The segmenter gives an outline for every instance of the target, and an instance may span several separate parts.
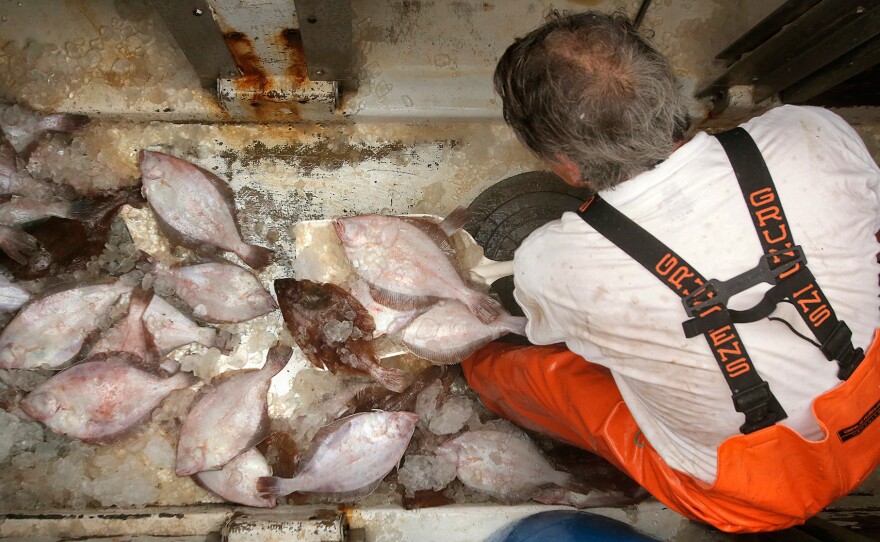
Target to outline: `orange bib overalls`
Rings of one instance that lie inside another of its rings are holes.
[[[725,282],[703,280],[697,272],[682,297],[691,320],[683,323],[687,337],[704,334],[733,393],[735,408],[747,416],[740,435],[731,437],[719,446],[716,482],[710,485],[670,468],[644,438],[607,369],[590,363],[561,346],[531,347],[491,344],[462,363],[468,382],[490,409],[524,426],[597,453],[623,470],[669,507],[690,518],[702,521],[728,532],[754,532],[783,529],[801,523],[860,484],[880,463],[880,394],[880,344],[877,333],[867,353],[852,347],[845,323],[837,321],[828,303],[799,303],[798,295],[806,293],[826,301],[794,242],[771,233],[761,240],[767,254],[758,268]],[[827,357],[839,362],[842,383],[813,401],[813,412],[826,437],[816,442],[807,441],[791,429],[774,423],[786,416],[767,385],[756,373],[743,347],[744,358],[731,359],[723,354],[731,349],[713,343],[738,339],[733,322],[761,320],[783,297],[800,307]],[[730,283],[771,282],[784,285],[768,292],[764,305],[745,311],[728,311],[725,306]],[[757,228],[762,204],[771,201],[764,183],[748,184],[764,174],[774,191],[762,159],[758,160],[764,171],[745,168],[746,180],[735,156],[730,156]],[[638,243],[639,253],[628,253],[641,263],[651,257],[645,243]],[[664,258],[674,254],[660,243],[656,258],[658,272]],[[752,140],[740,128],[733,138]],[[620,228],[606,235],[610,239],[627,228]]]

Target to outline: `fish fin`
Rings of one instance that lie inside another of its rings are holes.
[[[235,253],[248,265],[254,269],[259,269],[265,267],[271,263],[274,252],[273,250],[260,246],[243,243],[241,248]]]
[[[400,219],[417,228],[428,236],[432,243],[436,245],[447,257],[454,266],[458,269],[458,260],[452,243],[447,233],[436,223],[426,218],[414,217],[400,217]]]
[[[472,216],[470,210],[464,207],[458,207],[443,219],[439,226],[447,236],[451,236],[456,232],[461,229],[471,220]]]
[[[486,294],[473,291],[472,295],[468,296],[468,300],[463,300],[472,314],[485,324],[490,323],[497,319],[500,314],[504,311],[503,306],[495,299]]]
[[[304,491],[301,493],[308,494],[313,501],[314,500],[325,503],[353,503],[367,496],[376,490],[385,476],[361,488],[347,492],[330,493],[320,492],[310,492]]]
[[[264,370],[268,372],[273,376],[279,373],[287,365],[293,353],[292,347],[280,344],[278,344],[269,349],[266,362],[261,370]]]
[[[40,248],[39,242],[36,238],[22,230],[7,226],[0,226],[0,248],[12,259],[21,264],[27,264],[28,260],[39,252]]]
[[[412,344],[404,339],[403,343],[409,351],[419,357],[432,362],[446,365],[459,363],[483,346],[498,337],[489,336],[482,339],[470,342],[466,344],[456,346],[448,349],[436,350]]]
[[[271,476],[269,477],[259,477],[256,483],[256,492],[262,497],[275,497],[287,495],[297,490],[294,489],[288,490],[291,483],[295,478],[283,478]]]
[[[80,221],[93,221],[101,218],[107,211],[107,206],[106,202],[88,198],[81,198],[70,203],[70,207],[66,217],[62,217]]]
[[[378,303],[399,311],[407,311],[414,310],[425,307],[437,302],[438,298],[431,296],[413,296],[387,290],[371,284],[370,287],[370,293],[374,300]]]
[[[408,374],[404,371],[399,369],[384,367],[377,362],[372,364],[368,370],[369,375],[385,387],[392,391],[399,393],[406,389],[408,382]]]

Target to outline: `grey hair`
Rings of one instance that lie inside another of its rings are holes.
[[[609,15],[596,12],[562,15],[553,10],[548,16],[546,23],[509,47],[499,61],[494,74],[495,91],[502,97],[504,118],[523,143],[545,162],[558,163],[561,155],[580,167],[581,180],[597,190],[608,189],[649,169],[670,156],[677,142],[683,139],[690,123],[687,98],[683,94],[668,62],[621,12]]]

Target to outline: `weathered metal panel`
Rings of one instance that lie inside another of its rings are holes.
[[[313,80],[350,80],[356,77],[353,67],[352,22],[351,0],[295,0],[296,9],[299,16],[302,39],[309,76]]]
[[[204,88],[213,88],[218,78],[239,75],[236,65],[225,43],[206,0],[192,0],[188,2],[181,2],[177,0],[151,0],[182,51],[192,65]]]

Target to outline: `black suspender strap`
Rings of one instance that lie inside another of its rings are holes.
[[[791,300],[805,323],[821,344],[821,350],[828,360],[836,360],[840,368],[837,376],[844,381],[854,372],[864,357],[862,348],[854,348],[851,340],[852,334],[845,322],[838,320],[831,305],[807,265],[806,259],[794,241],[772,178],[760,152],[750,135],[742,127],[715,135],[727,154],[737,178],[747,207],[762,246],[768,266],[778,272],[778,279],[759,304],[751,310],[754,316],[772,312],[777,302],[787,299]]]
[[[746,420],[739,430],[745,434],[770,426],[788,416],[771,392],[768,383],[759,376],[752,363],[730,317],[730,312],[710,281],[706,281],[694,268],[653,236],[596,195],[586,202],[579,211],[581,218],[649,271],[682,298],[685,309],[694,322],[712,321],[702,332],[731,391],[735,409],[745,415]]]

